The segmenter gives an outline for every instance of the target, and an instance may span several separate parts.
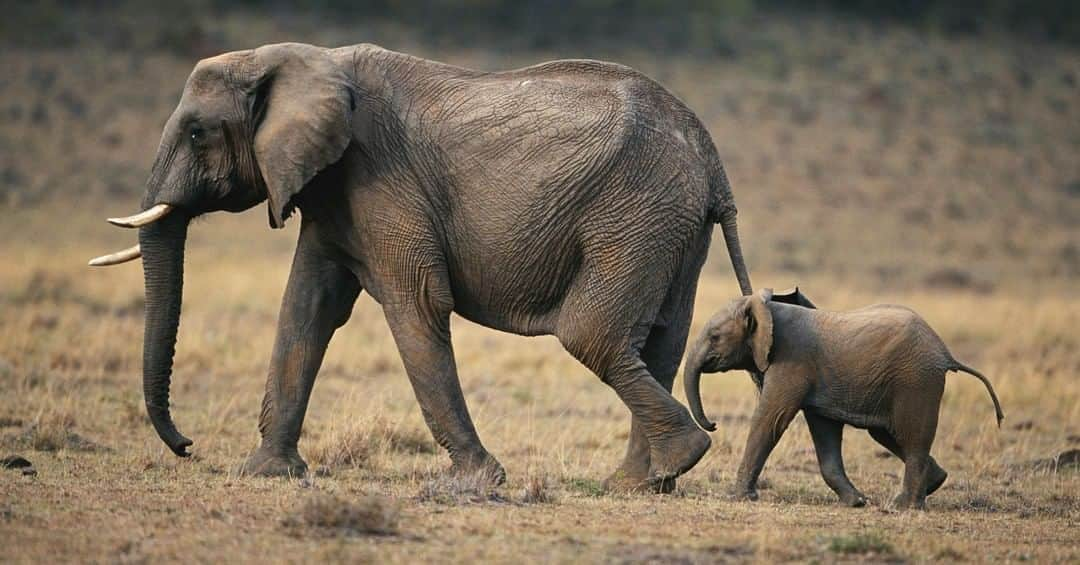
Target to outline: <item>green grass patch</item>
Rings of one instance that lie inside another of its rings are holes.
[[[567,487],[572,491],[583,494],[587,496],[598,497],[603,496],[606,492],[601,481],[593,479],[581,478],[571,478],[566,483]]]

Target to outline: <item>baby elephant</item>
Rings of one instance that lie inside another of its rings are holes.
[[[897,305],[877,305],[846,312],[819,311],[797,290],[774,296],[770,289],[733,301],[710,320],[700,337],[692,345],[685,371],[684,385],[691,412],[700,425],[711,432],[716,426],[704,416],[699,389],[700,374],[741,369],[749,371],[761,394],[736,480],[735,496],[756,500],[756,483],[766,459],[797,412],[802,408],[811,434],[823,478],[843,502],[851,506],[864,506],[867,500],[845,475],[841,452],[843,424],[868,429],[871,437],[906,463],[902,491],[893,502],[894,508],[924,508],[925,497],[940,488],[948,475],[930,455],[947,371],[964,371],[981,379],[995,404],[998,426],[1004,417],[997,397],[987,378],[954,359],[939,336],[913,310]]]

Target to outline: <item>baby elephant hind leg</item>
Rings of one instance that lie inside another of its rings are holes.
[[[943,485],[949,475],[937,462],[932,456],[928,456],[929,469],[927,475],[927,480],[926,495],[928,496],[934,493]],[[886,428],[870,428],[868,431],[873,439],[903,461],[905,458],[902,450],[893,435]]]
[[[925,508],[925,500],[929,484],[930,452],[936,432],[940,399],[940,390],[935,398],[925,398],[902,400],[894,411],[893,435],[905,457],[905,468],[902,491],[893,501],[893,507],[897,509],[915,508],[920,509]]]
[[[842,438],[844,423],[803,411],[813,440],[822,476],[827,484],[838,496],[843,503],[852,507],[860,507],[865,506],[867,499],[850,481],[845,471],[842,455]]]

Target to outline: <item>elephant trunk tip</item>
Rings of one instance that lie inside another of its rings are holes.
[[[147,410],[152,424],[161,439],[170,449],[174,454],[180,457],[188,457],[192,454],[186,449],[193,445],[193,441],[179,432],[174,424],[167,408],[162,408],[159,406],[147,403]]]
[[[701,428],[710,432],[716,431],[717,427],[715,423],[708,419],[705,415],[703,408],[700,391],[700,381],[702,370],[703,351],[696,347],[689,357],[686,371],[684,375],[684,389],[691,415]]]
[[[708,420],[703,414],[695,417],[700,427],[709,432],[713,432],[717,430],[717,426],[713,421]]]

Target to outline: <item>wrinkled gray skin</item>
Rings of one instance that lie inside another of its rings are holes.
[[[852,485],[845,472],[841,453],[842,431],[845,424],[869,430],[871,437],[906,463],[902,490],[892,503],[895,508],[924,508],[926,496],[939,489],[948,475],[930,455],[947,371],[964,371],[976,376],[985,384],[994,403],[999,426],[1003,416],[998,399],[987,378],[954,359],[938,335],[913,310],[897,305],[877,305],[847,312],[818,311],[798,290],[776,301],[767,288],[760,293],[735,300],[710,320],[701,334],[691,345],[684,376],[688,404],[697,421],[710,432],[716,426],[704,416],[699,392],[700,374],[740,369],[750,372],[761,393],[734,487],[735,497],[756,500],[756,482],[769,454],[796,413],[803,410],[814,443],[822,476],[843,502],[851,506],[864,506],[867,498]]]
[[[492,328],[523,335],[555,334],[567,350],[614,389],[633,414],[626,459],[609,480],[611,488],[666,490],[705,453],[711,442],[669,392],[685,345],[697,282],[715,223],[720,223],[742,292],[752,292],[739,245],[732,192],[709,135],[691,111],[661,86],[626,66],[594,61],[557,61],[509,72],[487,73],[450,66],[367,45],[329,49],[282,43],[201,60],[188,80],[178,107],[166,124],[142,208],[169,203],[177,210],[140,231],[146,282],[145,395],[153,426],[173,451],[183,456],[192,442],[177,431],[169,414],[169,386],[181,300],[184,245],[189,218],[216,210],[240,211],[267,200],[270,225],[279,228],[296,208],[301,211],[301,229],[280,317],[259,425],[263,442],[241,469],[260,475],[300,475],[307,469],[297,449],[308,400],[328,342],[347,318],[362,288],[381,304],[426,421],[436,441],[448,451],[454,471],[485,471],[501,482],[505,472],[478,439],[459,385],[449,332],[450,312]]]

